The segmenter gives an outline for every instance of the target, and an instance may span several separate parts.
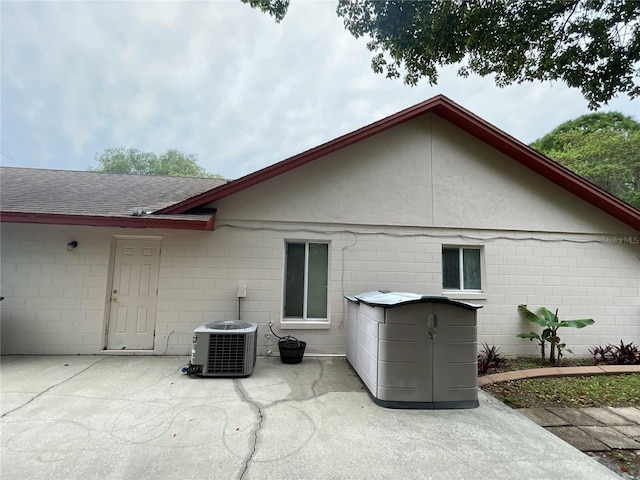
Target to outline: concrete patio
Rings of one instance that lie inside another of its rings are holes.
[[[305,358],[301,364],[285,365],[277,358],[259,357],[252,376],[241,379],[220,379],[191,377],[181,374],[181,366],[188,362],[188,357],[82,356],[6,356],[1,358],[1,477],[9,479],[247,479],[479,479],[614,479],[616,474],[519,413],[480,391],[480,408],[464,410],[390,410],[375,405],[343,357]]]

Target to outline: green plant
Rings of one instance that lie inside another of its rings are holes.
[[[602,363],[625,365],[631,365],[640,364],[640,349],[632,343],[626,344],[621,340],[619,346],[610,344],[605,347],[599,346],[595,346],[589,349],[589,352],[593,355],[595,364]]]
[[[602,346],[595,346],[589,349],[589,351],[593,356],[594,362],[596,365],[600,363],[609,363],[610,361],[609,357],[610,357],[612,349],[612,345],[608,345],[604,347]]]
[[[558,318],[558,309],[554,314],[543,306],[539,309],[537,314],[530,311],[526,305],[519,305],[518,309],[523,318],[542,327],[544,331],[540,334],[534,332],[517,334],[521,338],[536,339],[540,342],[541,350],[541,358],[545,360],[545,343],[549,342],[550,346],[549,353],[549,361],[552,365],[556,365],[558,359],[562,357],[562,352],[565,351],[572,353],[571,350],[566,348],[566,344],[561,342],[558,332],[559,328],[564,327],[583,328],[594,323],[593,319],[568,320],[560,321]],[[559,354],[556,358],[556,350]]]
[[[478,373],[485,374],[489,369],[496,368],[506,363],[506,359],[499,353],[499,347],[493,346],[489,347],[488,343],[483,343],[483,348],[478,355]]]
[[[633,342],[625,345],[621,339],[620,346],[612,346],[612,354],[614,358],[614,362],[617,364],[621,364],[632,365],[640,363],[640,351],[637,346],[633,345]]]
[[[563,351],[566,351],[570,353],[573,353],[570,349],[566,348],[566,343],[559,343],[555,346],[557,346],[557,358],[559,362],[562,359],[563,355]]]

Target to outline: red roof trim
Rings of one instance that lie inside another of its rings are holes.
[[[432,112],[449,121],[463,130],[515,160],[570,192],[637,230],[640,230],[640,211],[606,191],[519,141],[472,113],[449,100],[450,104],[456,108],[434,108]]]
[[[640,211],[541,154],[442,95],[438,95],[426,101],[314,148],[267,167],[204,193],[160,210],[155,213],[170,214],[183,213],[194,207],[202,205],[224,198],[346,147],[429,112],[437,115],[560,186],[635,229],[640,231]]]
[[[143,228],[168,229],[195,230],[213,230],[215,215],[208,216],[204,216],[202,220],[193,220],[175,219],[152,217],[119,217],[74,215],[27,213],[16,212],[0,212],[0,218],[3,223],[18,223],[89,226],[104,227]]]

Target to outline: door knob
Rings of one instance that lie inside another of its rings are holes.
[[[117,302],[117,297],[112,297],[111,300],[113,302]]]

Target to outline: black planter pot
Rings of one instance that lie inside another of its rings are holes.
[[[279,347],[281,362],[287,364],[296,364],[301,362],[303,357],[306,346],[306,342],[298,340],[293,337],[284,337],[278,341],[278,347]]]

